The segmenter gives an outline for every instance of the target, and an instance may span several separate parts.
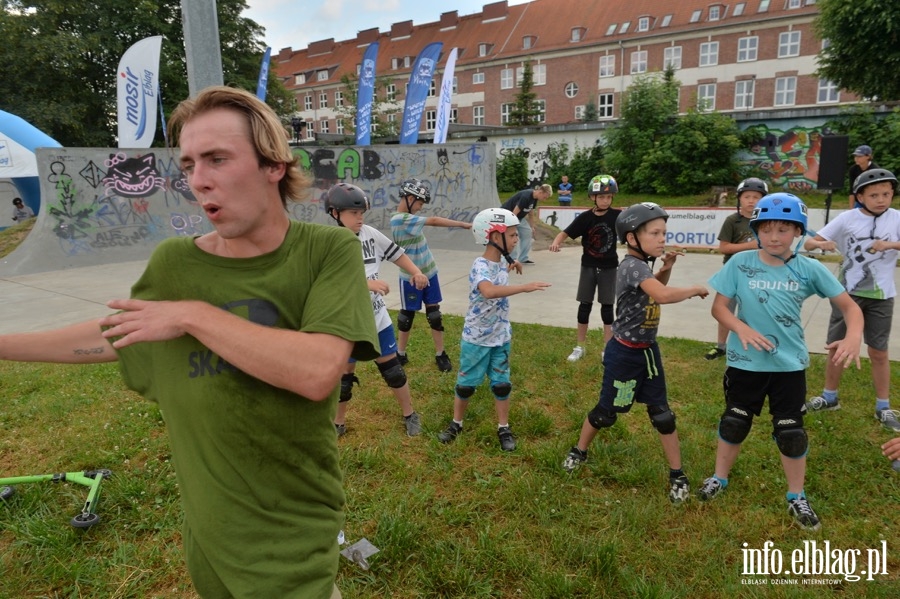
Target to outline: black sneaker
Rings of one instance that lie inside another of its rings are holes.
[[[698,493],[698,498],[702,501],[708,501],[718,496],[725,488],[716,476],[711,476],[703,481],[703,483]]]
[[[571,473],[583,464],[587,458],[587,451],[583,451],[573,446],[567,455],[561,467],[567,472]]]
[[[705,355],[705,360],[714,360],[725,355],[726,351],[717,346],[710,349]]]
[[[799,497],[788,501],[788,512],[794,519],[801,528],[814,531],[819,529],[821,525],[818,516],[811,507],[806,497]]]
[[[335,424],[335,428],[337,436],[340,437],[346,434],[346,425],[344,424]]]
[[[690,491],[688,478],[684,475],[682,475],[670,479],[670,483],[669,498],[672,503],[678,505],[685,502],[689,499]]]
[[[516,440],[509,427],[509,426],[498,428],[498,436],[500,444],[502,450],[510,452],[516,450]]]
[[[449,443],[455,440],[458,435],[463,431],[463,427],[455,422],[451,421],[447,428],[442,432],[438,434],[438,438],[440,442],[445,443]]]
[[[401,366],[404,366],[408,364],[409,360],[407,354],[398,352],[397,354],[397,358]]]
[[[442,372],[447,372],[451,371],[453,367],[451,362],[448,356],[445,351],[436,356],[435,359],[438,369]]]

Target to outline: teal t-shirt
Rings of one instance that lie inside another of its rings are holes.
[[[770,340],[776,347],[770,351],[759,351],[750,346],[745,351],[737,335],[730,333],[727,338],[727,365],[744,370],[759,372],[791,372],[805,370],[809,365],[809,357],[801,317],[801,310],[804,300],[813,295],[830,298],[844,293],[844,288],[835,277],[824,265],[813,259],[798,255],[786,265],[768,266],[759,257],[759,251],[744,251],[736,254],[709,280],[710,286],[725,297],[737,299],[737,317]]]
[[[168,341],[136,344],[118,351],[126,385],[159,404],[166,424],[184,510],[184,545],[188,568],[197,591],[205,598],[233,597],[330,598],[338,564],[337,535],[343,523],[344,493],[333,424],[337,387],[328,400],[316,402],[263,382],[234,368],[190,335]],[[169,239],[157,246],[131,297],[149,300],[202,300],[265,326],[334,335],[355,342],[354,358],[373,359],[380,354],[358,240],[348,229],[293,222],[281,247],[269,254],[247,259],[224,258],[201,251],[192,238]]]

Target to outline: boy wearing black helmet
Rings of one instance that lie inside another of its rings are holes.
[[[419,179],[407,179],[401,184],[397,211],[392,216],[390,222],[393,241],[405,251],[407,255],[429,281],[425,289],[417,289],[410,281],[410,272],[400,268],[401,307],[398,317],[398,358],[403,366],[408,362],[406,352],[414,317],[424,303],[426,318],[431,328],[435,349],[435,361],[439,371],[446,372],[452,371],[452,364],[444,348],[442,316],[440,309],[442,298],[437,266],[424,235],[424,226],[471,228],[471,223],[435,216],[424,217],[417,214],[431,200],[429,188]]]
[[[900,421],[897,410],[890,410],[890,365],[888,353],[889,341],[896,290],[894,274],[900,248],[900,212],[890,207],[898,183],[894,174],[887,170],[875,168],[865,171],[855,180],[853,192],[859,208],[843,212],[821,229],[815,237],[806,241],[804,248],[839,252],[843,258],[838,278],[852,298],[861,309],[864,317],[864,337],[871,365],[875,396],[875,417],[887,429],[900,433]],[[826,370],[824,390],[821,395],[811,398],[807,404],[808,409],[814,411],[839,409],[838,391],[842,370],[829,360]],[[826,339],[830,343],[843,335],[846,327],[841,314],[833,310]]]
[[[599,431],[615,424],[619,413],[627,413],[635,402],[644,404],[652,426],[658,431],[669,468],[669,499],[678,505],[689,498],[689,482],[682,469],[679,438],[676,429],[675,414],[669,407],[662,361],[656,338],[661,312],[660,305],[679,302],[694,297],[705,298],[709,291],[703,286],[671,287],[667,285],[674,263],[682,252],[665,250],[667,213],[658,205],[648,202],[631,206],[621,212],[616,221],[616,232],[620,242],[627,245],[628,251],[618,267],[616,284],[618,313],[613,324],[613,337],[606,347],[603,359],[604,371],[599,401],[584,420],[577,445],[571,448],[562,465],[564,470],[572,472],[586,461],[588,447]],[[663,265],[654,275],[652,262],[661,257]]]
[[[826,266],[813,259],[797,255],[796,251],[807,231],[807,209],[800,199],[789,193],[773,193],[760,200],[751,220],[751,228],[758,242],[759,250],[737,253],[709,281],[716,293],[711,314],[732,333],[727,340],[727,367],[724,375],[725,409],[720,419],[714,474],[705,480],[697,495],[702,500],[711,500],[727,487],[729,474],[751,429],[754,416],[760,416],[764,402],[768,399],[773,428],[773,438],[779,451],[787,483],[788,512],[800,527],[816,531],[820,526],[819,518],[810,505],[804,491],[808,438],[802,422],[809,357],[802,330],[801,311],[803,301],[812,295],[830,298],[832,304],[844,314],[848,323],[847,336],[831,344],[833,361],[843,367],[858,361],[862,314]],[[732,299],[737,299],[738,310],[736,315],[728,307]]]
[[[723,263],[727,262],[733,255],[741,251],[758,249],[757,242],[749,226],[750,219],[759,200],[768,193],[767,184],[760,179],[751,177],[740,182],[736,190],[737,198],[737,211],[725,219],[718,236],[719,244],[719,251],[724,255]],[[717,333],[717,344],[704,355],[707,360],[714,360],[724,355],[727,335],[727,330],[719,323]],[[730,307],[733,313],[736,306],[732,303]]]

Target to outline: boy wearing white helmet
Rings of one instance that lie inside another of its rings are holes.
[[[511,326],[509,319],[509,296],[547,289],[551,284],[536,281],[518,285],[508,285],[509,271],[514,265],[520,275],[522,267],[509,256],[518,243],[518,218],[508,210],[500,208],[489,208],[479,213],[471,224],[476,243],[485,247],[484,253],[474,261],[469,277],[469,303],[462,334],[460,354],[460,366],[455,389],[453,420],[438,437],[442,443],[450,443],[462,432],[464,416],[470,399],[485,377],[489,377],[491,390],[494,396],[498,423],[498,437],[502,451],[513,451],[516,447],[516,440],[509,427],[510,363]]]
[[[870,168],[858,176],[852,189],[859,208],[841,213],[803,245],[808,250],[838,251],[843,257],[838,278],[864,315],[864,337],[871,366],[875,395],[875,416],[885,428],[900,433],[899,411],[890,409],[890,364],[888,350],[896,290],[894,275],[900,248],[900,212],[890,207],[898,182],[893,173],[884,169]],[[811,398],[807,404],[807,409],[814,411],[839,409],[838,392],[842,369],[829,360],[827,364],[824,389],[821,395]],[[826,339],[830,343],[844,336],[846,328],[841,312],[833,310]]]

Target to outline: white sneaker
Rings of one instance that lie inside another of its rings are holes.
[[[584,353],[584,348],[580,346],[576,346],[568,357],[567,360],[570,362],[575,362],[579,360],[583,357]]]

